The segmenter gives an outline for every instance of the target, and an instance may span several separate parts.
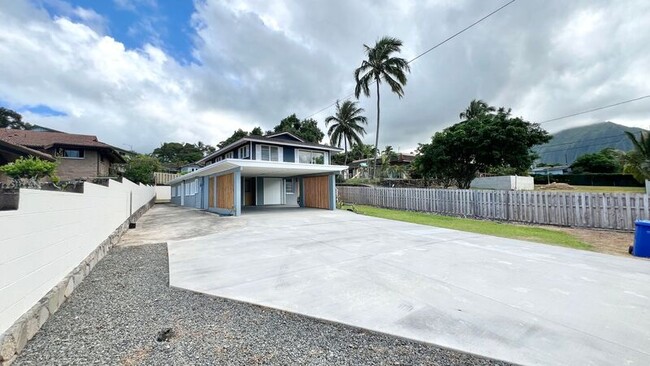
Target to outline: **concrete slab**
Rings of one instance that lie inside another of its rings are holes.
[[[208,294],[257,304],[409,338],[516,363],[552,365],[650,364],[650,262],[595,253],[362,216],[344,211],[297,209],[282,211],[260,211],[240,217],[246,224],[183,240],[169,242],[170,285]]]

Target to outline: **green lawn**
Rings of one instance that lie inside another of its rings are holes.
[[[571,186],[576,189],[570,190],[566,190],[566,192],[581,192],[604,193],[645,193],[645,187],[629,187],[607,186]],[[559,192],[557,191],[564,192],[563,190],[542,190],[538,188],[541,186],[535,186],[536,190],[554,192],[552,191]]]
[[[379,208],[368,206],[354,205],[356,206],[344,206],[343,209],[353,208],[357,213],[370,216],[438,227],[508,238],[524,240],[568,247],[573,248],[591,250],[592,246],[579,240],[573,236],[560,231],[522,225],[511,224],[481,220],[460,218],[417,212]]]

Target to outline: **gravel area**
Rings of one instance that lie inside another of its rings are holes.
[[[425,344],[367,331],[339,324],[329,323],[298,315],[168,287],[167,249],[165,244],[150,244],[140,246],[116,247],[103,259],[75,291],[72,296],[28,344],[26,348],[16,361],[14,365],[208,365],[212,364],[253,365],[334,365],[506,365],[504,363]]]

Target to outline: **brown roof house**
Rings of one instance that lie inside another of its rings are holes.
[[[99,177],[106,177],[111,175],[111,168],[113,164],[125,163],[124,159],[112,146],[98,141],[97,136],[87,135],[71,134],[60,132],[6,129],[0,129],[0,166],[15,160],[21,156],[33,156],[51,161],[58,160],[57,176],[62,180],[89,179]]]

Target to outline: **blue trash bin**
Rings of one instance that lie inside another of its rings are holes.
[[[650,221],[646,220],[637,220],[635,223],[635,237],[632,255],[642,257],[650,257]]]

